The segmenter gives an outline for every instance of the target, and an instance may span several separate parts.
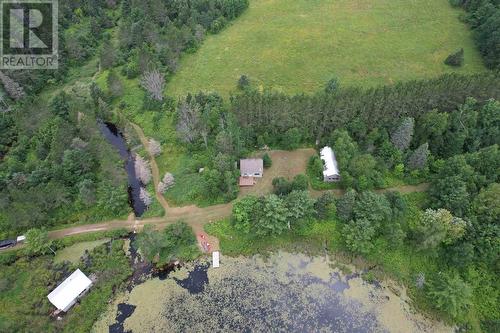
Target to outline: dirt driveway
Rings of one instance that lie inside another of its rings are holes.
[[[306,174],[307,164],[310,157],[315,154],[315,150],[311,148],[305,148],[292,151],[275,150],[267,151],[272,160],[272,166],[268,169],[264,169],[264,175],[261,179],[257,179],[257,183],[253,186],[240,188],[239,198],[243,197],[249,194],[260,195],[271,193],[273,188],[272,184],[272,180],[277,177],[283,177],[291,179],[298,174]],[[262,157],[265,153],[264,151],[254,154],[254,157]]]

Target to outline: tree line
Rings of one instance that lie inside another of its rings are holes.
[[[485,65],[489,68],[494,69],[500,69],[500,2],[497,0],[449,0],[453,6],[459,6],[465,9],[467,13],[463,18],[472,30],[474,40],[484,60]]]
[[[260,92],[253,89],[248,89],[231,97],[231,109],[236,116],[243,131],[243,138],[253,145],[264,143],[271,146],[289,146],[289,138],[294,137],[293,144],[322,142],[334,129],[351,128],[355,131],[358,126],[363,131],[368,131],[376,127],[392,125],[404,117],[412,117],[416,119],[435,109],[445,112],[453,111],[459,105],[464,103],[466,97],[472,97],[482,103],[491,98],[499,99],[500,76],[496,73],[484,73],[467,76],[452,74],[443,75],[437,78],[404,82],[389,86],[382,86],[371,88],[347,87],[336,90],[332,93],[321,92],[311,95],[300,94],[292,96],[277,92],[269,91]]]

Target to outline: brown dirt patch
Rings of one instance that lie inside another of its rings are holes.
[[[272,166],[269,168],[264,170],[264,176],[260,179],[256,177],[256,184],[251,187],[240,188],[239,198],[243,197],[249,194],[258,195],[264,195],[272,192],[272,180],[277,177],[284,177],[290,179],[299,174],[305,174],[306,172],[308,159],[315,154],[315,150],[311,148],[305,148],[292,151],[275,150],[267,151],[272,160]],[[266,153],[263,151],[254,154],[255,157],[261,157]]]

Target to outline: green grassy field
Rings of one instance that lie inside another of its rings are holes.
[[[229,27],[219,34],[209,36],[196,53],[187,55],[181,61],[179,72],[173,76],[167,87],[167,94],[177,96],[201,90],[219,92],[225,94],[236,88],[236,83],[241,74],[248,74],[255,87],[265,87],[292,93],[301,92],[312,92],[320,88],[333,76],[339,77],[341,84],[370,86],[417,78],[432,77],[451,71],[466,73],[481,71],[483,67],[480,57],[473,44],[470,31],[458,18],[462,11],[451,7],[447,0],[329,0],[251,0],[249,9]],[[443,64],[444,59],[451,53],[462,46],[465,51],[465,65],[457,70]]]

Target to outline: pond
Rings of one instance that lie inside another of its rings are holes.
[[[371,284],[362,280],[357,273],[346,275],[334,267],[334,263],[325,258],[279,252],[267,258],[256,256],[249,258],[221,257],[221,268],[211,268],[207,263],[201,263],[172,272],[166,279],[151,278],[122,295],[109,307],[108,311],[94,326],[95,332],[239,332],[267,332],[271,331],[290,332],[452,332],[451,328],[427,318],[413,311],[403,288],[387,283]]]
[[[147,207],[140,198],[141,181],[136,177],[134,164],[135,160],[134,156],[130,151],[122,134],[114,124],[107,122],[104,123],[99,123],[99,127],[102,133],[109,143],[111,143],[118,151],[124,163],[125,170],[128,176],[128,187],[129,203],[136,216],[141,216],[146,211]]]

